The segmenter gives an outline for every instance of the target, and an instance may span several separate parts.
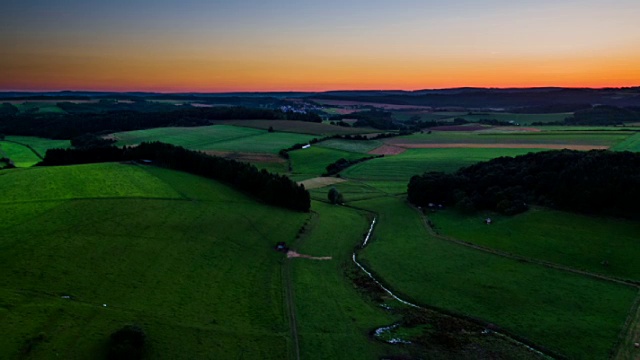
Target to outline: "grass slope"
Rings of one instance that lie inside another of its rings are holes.
[[[48,149],[61,148],[70,148],[72,143],[68,140],[58,140],[41,138],[37,137],[21,136],[7,136],[6,139],[23,145],[30,146],[34,150],[42,157],[44,157]]]
[[[25,146],[11,142],[5,141],[0,141],[0,155],[4,155],[13,161],[16,167],[29,167],[34,165],[41,160],[32,150]]]
[[[618,151],[625,151],[640,152],[640,133],[636,133],[635,135],[629,137],[625,140],[621,142],[611,149]]]
[[[351,255],[354,247],[360,242],[368,227],[368,220],[363,214],[348,208],[314,202],[313,207],[318,215],[309,227],[309,232],[301,238],[296,247],[297,252],[317,256],[332,256],[331,260],[321,261],[299,258],[290,259],[293,263],[294,284],[301,346],[301,359],[378,359],[392,348],[370,338],[368,334],[375,328],[391,324],[397,320],[370,301],[366,301],[355,289],[350,280],[345,277],[345,270],[352,266]]]
[[[315,137],[308,135],[279,132],[270,133],[266,131],[243,127],[224,125],[215,125],[211,126],[178,128],[159,128],[117,133],[111,135],[118,140],[117,145],[135,145],[147,141],[160,141],[195,150],[228,151],[238,151],[258,153],[275,153],[294,144],[307,142]]]
[[[540,266],[523,263],[458,245],[432,237],[426,232],[419,214],[410,208],[401,199],[383,198],[352,203],[379,212],[379,221],[371,243],[362,253],[361,259],[395,290],[417,303],[432,305],[488,321],[572,358],[587,359],[607,358],[616,342],[630,307],[637,293],[635,288],[593,279]]]
[[[0,171],[0,183],[5,189],[18,191],[11,199],[0,200],[0,319],[3,334],[0,338],[0,352],[10,357],[18,357],[28,341],[42,334],[46,340],[36,344],[27,355],[33,359],[49,358],[54,354],[66,358],[93,359],[102,357],[109,334],[127,323],[138,323],[147,331],[149,341],[148,358],[187,359],[211,357],[223,358],[282,359],[289,351],[289,333],[283,307],[281,269],[282,255],[271,250],[276,241],[292,239],[308,215],[262,205],[223,185],[187,174],[157,168],[115,164]]]
[[[510,217],[496,214],[482,214],[475,216],[466,216],[453,211],[432,212],[429,217],[443,234],[459,239],[523,256],[560,264],[582,270],[623,278],[632,279],[640,281],[640,269],[635,262],[640,256],[637,236],[640,232],[640,224],[633,221],[610,218],[595,217],[551,210],[535,208],[525,213]],[[490,216],[494,223],[488,227],[482,220]]]
[[[292,168],[292,172],[291,177],[296,180],[300,180],[319,176],[326,172],[326,167],[330,164],[342,158],[349,160],[355,160],[369,156],[364,154],[332,149],[315,146],[308,148],[289,152]]]

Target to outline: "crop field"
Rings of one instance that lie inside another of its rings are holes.
[[[615,146],[614,145],[613,150],[620,151],[625,151],[640,152],[640,133],[636,133],[636,134],[629,137]]]
[[[469,121],[476,122],[483,119],[494,119],[500,121],[507,121],[505,122],[513,121],[521,125],[529,125],[533,123],[545,123],[562,122],[565,118],[573,116],[573,113],[563,113],[541,114],[520,114],[512,113],[491,112],[487,113],[475,113],[455,116],[458,117],[463,118]]]
[[[376,182],[388,182],[385,191],[398,192],[406,192],[406,187],[410,178],[428,171],[436,171],[453,172],[461,167],[468,166],[480,161],[484,161],[501,156],[516,156],[544,149],[508,149],[486,148],[475,149],[467,148],[436,148],[434,149],[410,149],[403,153],[398,155],[374,159],[351,166],[341,173],[341,177],[365,182],[372,184]]]
[[[118,164],[100,164],[37,169],[7,170],[0,172],[0,184],[11,193],[20,183],[20,195],[1,198],[0,277],[0,321],[3,335],[0,339],[0,353],[11,357],[48,358],[57,352],[67,358],[100,358],[110,333],[129,323],[137,323],[147,331],[149,358],[188,359],[214,356],[221,358],[285,358],[289,351],[289,325],[284,314],[281,269],[284,255],[271,250],[276,242],[293,238],[308,215],[262,205],[218,183],[190,175],[157,168]],[[103,176],[109,179],[94,183]]]
[[[387,139],[383,142],[389,144],[404,147],[434,147],[455,144],[461,147],[477,144],[500,147],[502,145],[510,147],[532,147],[538,145],[542,148],[562,146],[588,149],[593,148],[609,148],[623,141],[635,134],[625,131],[519,131],[517,127],[514,131],[501,132],[494,130],[468,132],[464,131],[434,131],[430,134],[425,133]]]
[[[536,208],[518,215],[510,217],[491,213],[479,214],[475,216],[465,216],[452,211],[438,211],[428,215],[442,234],[483,246],[500,250],[521,256],[564,265],[577,269],[610,276],[640,281],[640,269],[635,261],[640,257],[637,237],[640,232],[640,224],[634,221],[612,218],[596,217]],[[482,220],[487,217],[491,217],[493,225],[487,226]]]
[[[350,140],[334,139],[330,139],[321,142],[316,145],[320,146],[340,150],[352,152],[363,153],[367,153],[383,145],[383,142],[379,140],[356,140],[358,141]]]
[[[110,135],[118,141],[116,145],[135,145],[147,141],[160,141],[194,150],[237,151],[256,153],[276,153],[283,148],[287,148],[297,143],[305,143],[315,137],[308,135],[279,132],[270,133],[263,130],[227,125],[212,125],[214,126],[175,128],[160,128],[117,133]]]
[[[315,135],[319,137],[323,136],[352,134],[369,133],[379,132],[379,130],[373,129],[344,127],[333,125],[326,123],[319,123],[288,120],[227,120],[223,121],[216,121],[216,124],[229,125],[267,130],[271,127],[276,131]]]
[[[319,176],[326,172],[326,167],[330,164],[342,158],[349,160],[355,160],[368,156],[363,154],[332,149],[328,148],[320,147],[314,145],[309,148],[289,152],[292,166],[291,178],[297,180],[301,180]]]
[[[361,259],[384,281],[406,298],[419,304],[427,304],[482,319],[569,357],[583,359],[606,359],[614,347],[637,292],[635,287],[627,286],[514,260],[458,245],[435,237],[427,232],[419,213],[406,205],[403,199],[388,197],[352,203],[353,205],[376,211],[380,218],[371,242],[361,254]]]

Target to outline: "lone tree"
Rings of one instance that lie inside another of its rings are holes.
[[[343,202],[343,195],[334,187],[333,187],[329,190],[328,195],[328,197],[329,201],[333,204],[338,204]]]
[[[142,328],[136,325],[127,325],[111,334],[108,352],[108,359],[131,360],[138,360],[143,358],[146,335]]]

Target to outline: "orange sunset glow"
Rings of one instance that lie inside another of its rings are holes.
[[[637,24],[640,7],[638,1],[619,1],[612,5],[604,1],[586,1],[577,8],[572,1],[537,1],[518,5],[501,1],[487,1],[481,6],[464,0],[447,3],[403,1],[391,4],[353,2],[348,5],[328,2],[322,6],[279,1],[263,3],[248,1],[241,5],[222,2],[192,2],[152,6],[144,1],[118,4],[112,7],[68,1],[66,5],[13,3],[14,11],[2,14],[5,29],[0,36],[3,45],[0,60],[0,90],[88,90],[182,92],[269,91],[297,90],[308,91],[347,89],[416,89],[470,86],[503,87],[565,86],[570,87],[620,87],[640,84],[640,28]]]

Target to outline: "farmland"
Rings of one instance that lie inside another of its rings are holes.
[[[13,136],[7,136],[4,141],[0,141],[0,155],[4,155],[13,161],[16,167],[29,167],[34,165],[40,161],[46,152],[47,149],[56,148],[66,148],[70,146],[70,142],[66,140],[52,140],[33,137]]]
[[[28,179],[34,183],[31,188],[2,201],[2,214],[0,316],[3,329],[0,345],[3,353],[18,355],[29,338],[41,333],[47,339],[29,351],[30,358],[44,358],[53,353],[65,354],[66,358],[82,358],[102,352],[109,334],[124,324],[134,322],[143,326],[148,333],[152,358],[197,358],[214,353],[221,357],[284,358],[288,352],[288,330],[281,299],[281,255],[270,249],[276,241],[293,238],[307,215],[261,205],[220,184],[189,175],[161,169],[115,164],[102,164],[2,172],[2,185],[10,188]]]
[[[406,357],[411,358],[500,358],[491,351],[506,346],[494,337],[483,338],[463,349],[444,350],[433,337],[436,320],[406,327],[407,307],[362,279],[366,277],[351,260],[353,252],[374,277],[400,297],[441,316],[443,312],[460,321],[474,320],[478,337],[488,328],[571,359],[602,359],[619,350],[633,358],[639,351],[617,346],[639,341],[636,322],[629,316],[638,300],[637,236],[640,228],[633,220],[580,215],[538,207],[510,218],[485,211],[468,216],[449,209],[423,214],[406,203],[407,183],[412,176],[429,171],[452,172],[480,161],[564,147],[640,151],[637,128],[541,126],[537,128],[473,126],[457,128],[453,131],[425,130],[411,135],[372,140],[329,139],[280,155],[280,150],[332,134],[369,134],[381,131],[290,120],[216,120],[212,126],[155,128],[109,134],[119,145],[134,146],[146,141],[161,141],[252,164],[308,184],[313,201],[310,213],[299,213],[268,206],[217,182],[153,166],[113,163],[0,170],[0,329],[0,352],[14,358],[46,358],[55,353],[67,358],[95,358],[106,351],[108,335],[125,324],[135,323],[143,326],[149,339],[148,358],[196,358],[297,359]],[[0,147],[20,167],[30,167],[51,147],[70,147],[70,142],[9,135]],[[390,345],[372,335],[377,328],[392,326],[402,339],[426,341],[426,345]],[[372,154],[386,155],[352,165],[333,177],[320,177],[328,165],[342,158],[353,161]],[[427,113],[423,110],[393,110],[400,114],[420,114],[423,120],[486,116],[466,112]],[[550,121],[568,114],[524,115],[500,113],[505,121]],[[539,356],[511,340],[508,359]],[[290,258],[272,249],[281,240],[304,257]],[[327,194],[332,186],[343,195],[344,205],[328,205]],[[376,223],[370,243],[363,250],[358,248],[374,216]],[[488,216],[494,220],[490,227],[481,221]],[[636,337],[622,338],[627,330]],[[466,330],[455,335],[466,339]]]
[[[471,165],[478,162],[501,156],[515,156],[543,149],[481,149],[459,148],[442,148],[440,149],[410,149],[399,155],[373,159],[366,162],[357,164],[342,172],[342,177],[365,182],[369,184],[375,184],[389,191],[399,193],[406,192],[406,186],[411,176],[429,171],[437,171],[452,172],[461,167]]]
[[[160,128],[111,134],[111,137],[117,140],[117,145],[135,145],[143,142],[160,141],[195,150],[236,151],[255,153],[269,153],[276,154],[280,150],[298,143],[303,143],[315,138],[311,135],[277,132],[271,133],[263,130],[226,125],[213,125],[213,126],[178,128]]]
[[[362,258],[380,277],[385,283],[390,284],[405,297],[419,303],[423,303],[482,318],[573,358],[588,359],[599,359],[607,357],[621,330],[629,309],[637,294],[637,288],[602,281],[539,266],[528,264],[467,248],[434,237],[427,233],[419,214],[408,207],[401,199],[383,198],[353,203],[359,207],[375,210],[379,215],[379,224],[371,244],[362,252]],[[566,334],[575,334],[570,342],[565,341]]]
[[[452,211],[435,212],[428,216],[442,234],[490,248],[496,249],[526,257],[564,265],[573,268],[625,279],[640,280],[640,270],[633,261],[638,257],[637,236],[640,232],[640,224],[634,221],[619,219],[588,216],[537,208],[525,213],[510,217],[489,213],[472,216],[464,216]],[[481,220],[487,217],[492,218],[492,225],[488,226]]]

